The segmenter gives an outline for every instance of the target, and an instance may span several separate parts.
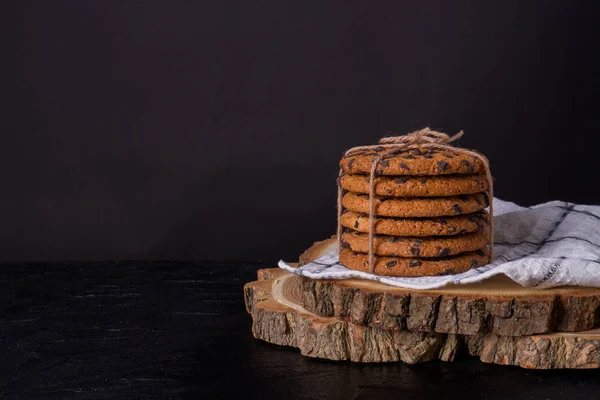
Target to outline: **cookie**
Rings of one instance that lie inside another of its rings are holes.
[[[406,198],[384,197],[375,197],[375,201],[374,214],[379,216],[400,217],[427,217],[450,216],[472,213],[483,209],[488,206],[487,196],[482,193],[477,194],[443,197],[424,197]],[[369,213],[369,196],[367,195],[348,192],[343,196],[342,201],[343,207],[349,210],[362,213]]]
[[[411,176],[379,177],[375,178],[375,194],[381,196],[412,197],[450,196],[483,192],[488,189],[488,181],[483,175],[446,175],[444,176]],[[365,194],[369,194],[370,189],[369,176],[365,175],[345,174],[340,178],[340,186],[347,191]]]
[[[459,174],[476,174],[485,172],[485,165],[480,159],[474,156],[460,153],[450,149],[433,149],[421,148],[401,152],[390,155],[380,161],[376,171],[376,175],[436,175]],[[389,147],[378,146],[374,148],[351,151],[340,160],[340,167],[348,173],[359,174],[370,174],[374,157],[389,150]]]
[[[374,234],[401,236],[443,236],[482,231],[487,229],[489,214],[485,211],[481,211],[476,213],[451,217],[423,218],[397,218],[375,217]],[[340,222],[343,227],[350,228],[356,231],[365,233],[369,233],[369,218],[368,214],[347,211],[340,217]]]
[[[393,257],[380,257],[376,256],[374,259],[375,267],[375,274],[383,276],[401,276],[405,277],[428,276],[455,274],[485,265],[489,262],[489,255],[486,249],[483,249],[472,252],[463,253],[455,256],[440,258],[415,258]],[[351,269],[370,273],[371,269],[368,263],[368,255],[364,253],[358,253],[346,248],[340,251],[339,258],[340,262],[345,266]]]
[[[374,254],[383,256],[406,257],[447,257],[466,252],[471,252],[482,248],[489,243],[487,231],[481,231],[466,234],[442,237],[409,237],[387,236],[375,235],[373,243]],[[342,246],[350,249],[355,252],[364,253],[368,253],[369,247],[368,234],[350,231],[342,234]]]

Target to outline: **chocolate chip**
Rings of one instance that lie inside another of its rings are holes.
[[[394,179],[393,182],[397,184],[402,184],[407,182],[409,178],[407,177],[400,177],[402,178]]]
[[[353,158],[348,162],[347,167],[350,171],[353,167],[353,166],[355,159]]]
[[[390,189],[386,189],[386,193],[389,194],[393,193],[392,192],[392,190]]]
[[[388,167],[389,165],[389,160],[381,160],[379,163],[380,166],[384,167]]]
[[[467,167],[467,172],[470,173],[474,173],[475,170],[473,165],[467,160],[463,160],[465,159],[461,160],[461,164]]]
[[[452,206],[452,210],[456,213],[458,214],[462,213],[462,209],[459,204],[455,204]]]
[[[447,256],[451,253],[451,249],[444,247],[438,252],[437,256],[440,257],[445,257]]]
[[[428,152],[429,153],[423,153],[422,156],[427,159],[431,159],[433,156],[432,154]]]
[[[443,275],[450,275],[455,274],[455,271],[449,268],[446,268],[445,270],[444,268]]]
[[[479,221],[479,218],[475,216],[469,216],[468,219],[469,222],[476,223]]]
[[[426,177],[422,178],[421,178],[420,182],[421,184],[425,184],[427,182],[428,178]]]
[[[344,241],[342,241],[341,246],[342,249],[346,248],[350,248],[351,247],[349,243]]]
[[[415,157],[409,154],[405,155],[400,156],[404,159],[415,159]]]
[[[442,160],[441,160],[437,162],[437,166],[440,171],[443,171],[448,169],[449,168],[449,164],[446,162]]]
[[[422,262],[418,260],[411,260],[408,262],[408,266],[411,267],[417,267],[422,265]]]
[[[448,220],[442,219],[439,220],[440,225],[444,226],[445,225],[449,222],[446,221]]]
[[[415,247],[411,247],[410,250],[411,254],[414,256],[419,256],[420,252],[420,249]]]
[[[381,169],[377,169],[375,172],[375,175],[380,176],[384,173],[383,172]]]
[[[455,232],[456,232],[457,228],[454,226],[452,226],[448,228],[447,231],[450,235],[451,234]]]
[[[479,249],[480,250],[475,251],[475,254],[482,257],[485,256],[485,252],[483,250]]]
[[[386,148],[382,146],[378,146],[373,149],[377,152],[380,152],[384,150]]]
[[[359,226],[359,221],[355,221],[354,226],[354,227],[356,230]]]
[[[409,171],[410,171],[410,168],[405,164],[407,163],[401,162],[400,165],[401,168],[406,170]]]
[[[412,154],[416,155],[420,155],[423,154],[421,150],[422,149],[414,149],[412,152]]]
[[[391,236],[392,242],[403,242],[405,239],[401,237],[393,236],[392,238]]]
[[[471,268],[474,268],[478,266],[478,261],[476,259],[472,259]]]
[[[478,185],[482,185],[483,183],[481,179],[480,178],[476,178],[475,180]]]
[[[482,204],[482,198],[480,196],[476,196],[475,198],[476,202],[480,205]]]
[[[454,158],[454,155],[448,153],[444,153],[443,156],[449,159]]]
[[[424,240],[422,239],[415,239],[414,242],[414,246],[418,247],[419,245],[423,243]]]
[[[389,268],[396,266],[398,262],[394,260],[392,261],[390,261],[385,264],[386,267]]]

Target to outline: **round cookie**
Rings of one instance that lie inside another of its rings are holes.
[[[375,236],[373,242],[374,253],[382,256],[405,257],[446,257],[466,252],[474,251],[482,248],[488,244],[488,235],[486,231],[477,232],[460,235],[441,237],[420,237]],[[368,253],[369,247],[368,234],[356,232],[346,232],[342,234],[342,246],[350,249],[355,252],[364,253]]]
[[[427,217],[450,216],[472,213],[483,209],[488,206],[487,196],[481,192],[477,194],[444,197],[408,198],[382,197],[375,197],[375,201],[374,214],[379,216],[400,217]],[[349,192],[343,196],[342,201],[343,207],[349,210],[362,213],[369,213],[369,196],[366,195]]]
[[[400,276],[405,277],[428,276],[445,275],[461,273],[471,269],[485,265],[489,262],[489,255],[486,248],[472,252],[469,252],[450,257],[440,258],[414,258],[392,257],[374,257],[375,267],[374,273],[383,276]],[[354,252],[346,248],[340,251],[339,258],[340,262],[345,266],[351,269],[371,273],[371,269],[368,263],[368,254]]]
[[[476,213],[451,217],[421,218],[397,218],[375,217],[374,230],[375,234],[399,236],[441,236],[454,235],[464,233],[481,231],[488,228],[488,220],[489,214],[485,211],[481,211]],[[341,225],[359,232],[368,233],[370,228],[368,214],[347,211],[341,215],[340,220]]]
[[[443,150],[428,148],[421,148],[405,151],[390,155],[378,163],[376,175],[436,175],[485,173],[484,163],[478,158],[474,156],[460,153],[454,150],[448,149]],[[341,159],[339,164],[343,170],[349,173],[355,173],[370,174],[374,157],[387,151],[392,147],[377,146],[373,148],[351,151]]]
[[[411,197],[452,196],[466,194],[472,194],[482,192],[488,189],[488,181],[483,175],[446,175],[444,176],[413,176],[379,177],[375,178],[375,194],[380,196]],[[369,175],[344,174],[340,180],[340,185],[342,189],[352,192],[366,194],[370,192]]]

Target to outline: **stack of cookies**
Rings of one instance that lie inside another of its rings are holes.
[[[485,209],[488,205],[486,166],[478,157],[450,148],[441,149],[419,148],[397,152],[380,160],[375,171],[374,188],[374,237],[373,241],[374,269],[369,265],[369,249],[370,173],[375,156],[384,154],[390,148],[380,147],[352,150],[345,155],[340,162],[342,173],[338,182],[342,190],[340,223],[341,227],[341,240],[340,263],[352,269],[388,276],[428,276],[460,273],[487,264],[489,260],[489,216]]]

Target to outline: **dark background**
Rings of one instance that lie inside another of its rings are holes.
[[[496,2],[238,1],[2,1],[0,5],[2,48],[2,102],[0,126],[0,260],[186,259],[261,260],[294,259],[305,247],[334,233],[337,162],[346,148],[373,143],[388,132],[405,133],[426,126],[452,133],[466,131],[460,145],[482,151],[490,159],[498,197],[526,205],[558,199],[590,204],[600,203],[595,175],[599,160],[594,144],[598,128],[598,16],[593,1]]]

